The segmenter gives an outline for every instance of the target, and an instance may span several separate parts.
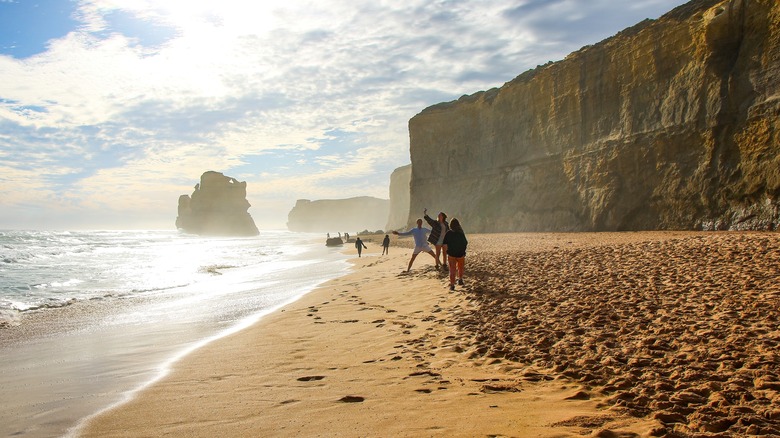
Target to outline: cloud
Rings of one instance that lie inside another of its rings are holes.
[[[49,41],[45,51],[28,57],[0,56],[0,168],[5,171],[0,190],[0,210],[26,213],[0,215],[0,228],[30,223],[29,219],[68,209],[69,226],[82,214],[93,224],[104,218],[112,227],[127,227],[121,217],[172,224],[178,194],[189,193],[203,171],[214,170],[249,181],[250,203],[263,207],[263,222],[282,224],[296,198],[333,198],[362,195],[386,196],[391,170],[409,163],[407,120],[428,106],[500,85],[525,71],[610,35],[649,16],[656,16],[683,1],[648,0],[619,4],[604,0],[585,2],[570,0],[482,2],[452,0],[395,2],[295,1],[248,2],[236,0],[182,0],[152,1],[81,0],[70,18],[78,21],[68,32]]]

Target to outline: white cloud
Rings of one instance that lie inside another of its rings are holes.
[[[50,43],[48,51],[24,60],[0,57],[0,168],[3,172],[0,208],[7,212],[24,206],[27,216],[0,215],[0,228],[28,223],[29,215],[48,215],[55,204],[72,207],[74,213],[118,222],[123,215],[172,224],[178,194],[189,193],[202,172],[214,169],[232,176],[246,175],[252,205],[276,205],[262,210],[271,216],[257,222],[284,224],[286,212],[297,198],[317,199],[363,195],[386,196],[391,170],[409,162],[407,120],[427,106],[499,85],[528,69],[608,36],[652,13],[656,15],[683,2],[674,0],[616,1],[532,0],[474,2],[462,0],[366,1],[323,1],[165,0],[83,0],[80,5],[81,27]],[[124,34],[111,23],[118,12],[135,19],[134,25],[169,26],[171,39],[145,47],[143,35]]]

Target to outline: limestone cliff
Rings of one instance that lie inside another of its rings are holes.
[[[186,232],[201,235],[248,236],[258,235],[258,230],[251,216],[247,211],[250,205],[246,198],[246,182],[239,182],[235,179],[213,171],[207,171],[201,177],[200,183],[196,185],[192,195],[180,195],[178,205],[178,216],[176,220],[176,227]]]
[[[412,172],[410,210],[416,212],[428,207],[462,219],[466,231],[556,231],[684,229],[776,229],[780,212],[780,4],[777,0],[694,0],[655,20],[647,20],[597,44],[572,53],[566,59],[530,70],[501,87],[425,109],[409,121]]]
[[[391,175],[389,191],[390,201],[388,222],[385,227],[386,230],[392,230],[406,227],[409,214],[410,193],[411,165],[408,165],[395,169]]]
[[[374,231],[382,229],[387,221],[389,210],[389,200],[367,197],[357,197],[348,199],[328,200],[318,200],[312,201],[304,199],[298,200],[293,209],[289,212],[287,226],[290,231],[305,232],[354,233],[365,230]]]

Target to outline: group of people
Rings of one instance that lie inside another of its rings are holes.
[[[437,269],[449,270],[450,290],[455,290],[455,284],[462,285],[465,266],[465,258],[468,241],[458,219],[454,218],[448,223],[447,216],[444,212],[440,212],[436,220],[427,215],[427,209],[424,209],[424,214],[422,219],[417,219],[417,227],[404,232],[393,231],[393,234],[400,236],[413,236],[415,244],[413,252],[406,271],[410,271],[415,260],[420,253],[425,252],[429,254],[434,258]],[[389,254],[390,236],[386,234],[381,244],[383,248],[382,255]],[[362,250],[367,248],[359,236],[355,241],[355,245],[359,257],[362,257]],[[423,219],[429,224],[431,228],[423,228]],[[430,247],[429,243],[434,245],[435,251]]]
[[[418,254],[425,252],[431,255],[435,260],[437,270],[442,266],[445,270],[449,269],[450,285],[450,290],[455,290],[456,276],[458,285],[463,285],[463,277],[465,265],[465,258],[468,241],[458,219],[454,218],[448,223],[446,213],[440,212],[436,220],[432,219],[425,208],[423,217],[431,228],[423,228],[423,219],[417,219],[417,227],[404,232],[392,231],[399,236],[413,236],[415,243],[415,248],[408,265],[407,272],[410,270]],[[428,244],[434,244],[435,253]],[[388,235],[385,239],[389,242]]]

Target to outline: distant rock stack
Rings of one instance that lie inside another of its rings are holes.
[[[246,182],[240,182],[219,172],[207,171],[201,177],[200,183],[196,185],[192,195],[180,195],[178,203],[178,216],[176,220],[176,227],[188,233],[203,235],[232,236],[254,236],[258,234],[258,230],[251,216],[247,210],[251,206],[246,199]]]

